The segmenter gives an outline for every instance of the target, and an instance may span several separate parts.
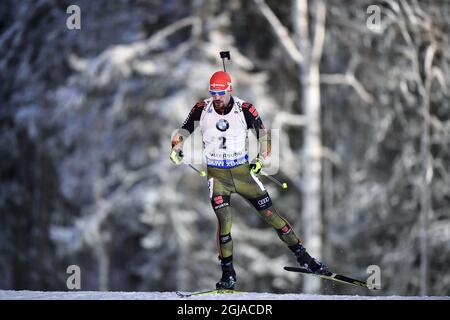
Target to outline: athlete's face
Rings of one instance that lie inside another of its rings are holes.
[[[213,103],[216,108],[223,108],[228,105],[228,104],[230,100],[231,94],[229,91],[225,91],[227,92],[223,95],[216,94],[212,95],[211,95],[213,99]]]

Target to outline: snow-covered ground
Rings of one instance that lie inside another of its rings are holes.
[[[66,292],[50,291],[22,291],[0,290],[0,300],[450,300],[450,296],[372,296],[346,295],[325,295],[303,294],[286,294],[258,293],[254,292],[233,294],[221,294],[194,296],[186,298],[179,298],[175,292],[110,292],[88,291],[70,291]]]

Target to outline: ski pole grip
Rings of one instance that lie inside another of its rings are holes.
[[[228,58],[226,59],[230,60],[230,51],[221,51],[220,53],[220,57],[223,59]]]

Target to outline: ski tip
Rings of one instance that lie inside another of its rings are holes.
[[[356,279],[329,271],[328,274],[316,274],[304,268],[298,267],[292,267],[286,266],[285,265],[284,270],[289,271],[296,272],[309,275],[316,276],[321,278],[330,280],[346,284],[354,285],[356,286],[365,288],[371,290],[379,290],[382,288],[376,287],[371,285],[366,282]]]
[[[176,295],[179,297],[184,298],[191,296],[189,294],[185,294],[179,291],[176,291]]]

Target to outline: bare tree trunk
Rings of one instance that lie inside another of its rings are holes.
[[[314,35],[311,40],[308,38],[309,32],[309,25],[313,25],[307,21],[308,9],[307,0],[298,0],[296,4],[299,20],[296,37],[300,43],[301,48],[309,48],[300,67],[300,80],[302,91],[302,105],[304,112],[306,122],[304,136],[304,141],[302,162],[303,166],[303,179],[302,183],[303,187],[303,236],[305,240],[305,245],[310,254],[315,257],[320,257],[322,253],[322,226],[321,203],[321,156],[322,144],[321,140],[320,93],[320,72],[319,68],[325,34],[325,22],[326,8],[323,1],[316,1],[314,9],[315,24],[313,29]],[[307,292],[319,292],[321,288],[321,284],[319,280],[314,278],[307,278],[303,289]]]
[[[111,236],[108,230],[109,225],[107,221],[108,214],[106,211],[102,216],[97,225],[97,234],[96,243],[94,243],[94,252],[97,259],[99,278],[99,291],[108,291],[110,288],[109,278],[110,270],[110,259],[109,244]],[[103,195],[102,167],[101,148],[100,150],[101,142],[101,134],[103,127],[99,107],[96,110],[95,137],[94,143],[98,146],[95,155],[94,171],[95,177],[94,182],[94,186],[95,208],[97,208],[93,214],[98,214],[98,210],[104,210],[100,208]]]
[[[319,71],[317,67],[315,68],[309,68],[301,71],[303,98],[302,103],[306,120],[306,124],[304,134],[303,161],[303,217],[302,221],[303,229],[303,237],[305,241],[305,246],[311,255],[315,257],[320,257],[322,250],[322,223],[320,206],[321,202],[321,194],[320,190],[321,178],[321,134],[320,111],[320,102]],[[319,292],[320,288],[320,282],[313,278],[306,278],[304,290],[307,292]]]
[[[430,207],[430,192],[429,188],[430,182],[430,174],[432,169],[430,167],[430,156],[429,151],[430,145],[429,122],[430,115],[429,112],[429,104],[428,91],[427,94],[423,95],[424,101],[422,108],[423,118],[421,137],[420,156],[421,169],[420,182],[420,206],[421,210],[420,215],[420,234],[419,238],[420,244],[420,257],[421,262],[420,267],[420,295],[424,296],[427,295],[428,287],[428,223]]]
[[[287,30],[263,0],[254,0],[260,11],[271,25],[277,37],[288,55],[299,67],[300,90],[302,94],[302,101],[299,109],[303,108],[305,116],[305,127],[304,144],[302,154],[303,182],[302,180],[303,203],[302,235],[307,249],[311,255],[320,257],[322,249],[322,218],[320,209],[321,205],[321,152],[322,148],[321,139],[320,106],[320,75],[319,68],[325,34],[325,26],[326,6],[322,0],[313,1],[313,9],[309,9],[308,0],[294,0],[293,5],[293,17],[294,35],[290,37]],[[305,279],[304,291],[309,292],[320,292],[320,280],[311,277]],[[315,19],[310,19],[311,15]]]
[[[95,249],[95,253],[98,261],[99,279],[99,291],[109,291],[110,289],[109,277],[110,269],[110,258],[109,247],[108,243],[109,239],[104,240],[102,239]],[[101,237],[103,239],[103,233]],[[109,238],[108,236],[105,237]]]
[[[423,296],[427,295],[428,289],[428,226],[429,212],[431,209],[430,184],[433,170],[431,165],[430,152],[430,130],[429,126],[430,122],[430,98],[432,78],[431,72],[434,55],[436,49],[434,45],[430,45],[427,50],[425,62],[426,77],[424,87],[422,91],[422,97],[423,101],[422,112],[423,120],[422,124],[420,161],[422,166],[420,184],[420,205],[421,209],[420,220],[420,254],[421,258],[420,275],[420,294]]]

